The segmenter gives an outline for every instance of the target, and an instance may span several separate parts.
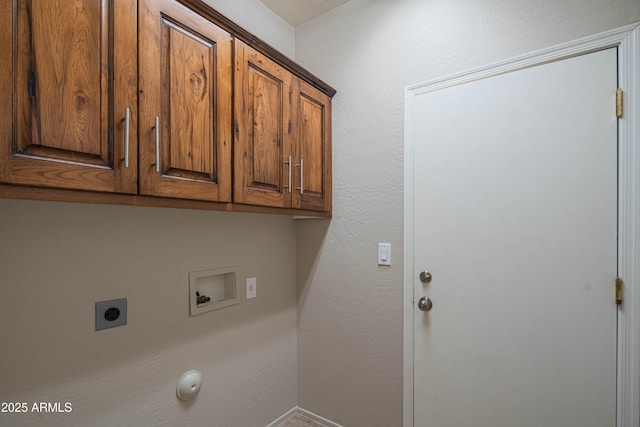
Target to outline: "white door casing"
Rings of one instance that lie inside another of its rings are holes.
[[[640,161],[637,148],[638,139],[637,126],[638,106],[638,25],[633,25],[578,41],[520,57],[491,66],[425,84],[409,87],[406,92],[405,147],[405,394],[404,426],[414,426],[414,381],[413,315],[416,309],[413,292],[416,274],[422,266],[414,265],[414,181],[415,172],[413,163],[416,143],[414,134],[417,97],[423,94],[500,74],[579,55],[610,47],[616,47],[618,51],[619,86],[625,91],[625,115],[619,121],[619,200],[618,204],[620,241],[618,245],[619,255],[618,273],[625,281],[625,301],[619,313],[618,341],[618,426],[633,427],[640,425],[638,402],[640,395],[639,326],[640,300],[636,285],[639,281],[637,260],[640,225],[638,218],[640,212],[637,181],[637,172]],[[439,309],[447,311],[447,306]]]

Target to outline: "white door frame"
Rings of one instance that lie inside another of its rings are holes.
[[[618,274],[624,281],[624,301],[618,313],[617,427],[640,427],[640,311],[640,212],[640,34],[640,23],[627,26],[476,69],[440,79],[405,87],[404,165],[404,372],[403,427],[413,427],[414,393],[414,270],[414,148],[416,142],[413,135],[414,107],[415,97],[429,92],[493,76],[571,57],[611,47],[618,47],[618,86],[623,90],[624,115],[618,122],[619,148],[618,255]],[[614,286],[612,282],[612,305],[614,300]]]

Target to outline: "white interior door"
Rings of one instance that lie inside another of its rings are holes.
[[[423,94],[415,98],[414,138],[415,142],[414,223],[414,300],[427,296],[434,304],[427,313],[414,306],[414,426],[426,427],[614,427],[616,422],[616,307],[613,294],[617,262],[617,123],[614,106],[617,83],[616,49],[613,48]],[[418,277],[421,270],[431,271],[431,283],[423,284]]]

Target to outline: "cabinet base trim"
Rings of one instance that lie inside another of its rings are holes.
[[[233,203],[211,202],[144,196],[123,194],[103,193],[84,191],[20,186],[4,184],[0,184],[0,198],[17,199],[26,199],[46,201],[69,202],[100,204],[110,204],[132,206],[157,207],[234,212],[274,214],[324,218],[331,218],[331,212],[323,212],[255,206]]]

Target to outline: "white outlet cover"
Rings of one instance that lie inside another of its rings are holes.
[[[257,295],[257,281],[255,277],[251,277],[253,278],[247,278],[246,281],[246,299],[251,299],[256,297]]]

